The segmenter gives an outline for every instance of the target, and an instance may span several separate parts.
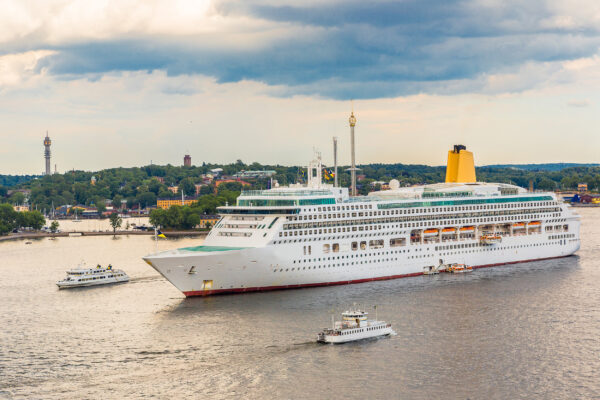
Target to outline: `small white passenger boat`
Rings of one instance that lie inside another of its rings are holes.
[[[367,312],[356,310],[342,312],[342,321],[334,321],[331,328],[326,328],[317,335],[317,341],[321,343],[343,343],[382,336],[386,336],[395,334],[390,324],[383,321],[371,320],[367,320]]]
[[[67,278],[57,282],[57,286],[61,289],[109,284],[114,283],[127,282],[129,281],[129,277],[123,270],[113,269],[111,265],[105,268],[99,265],[95,268],[86,268],[81,265],[79,267],[67,271]]]

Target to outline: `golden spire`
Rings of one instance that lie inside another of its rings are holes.
[[[353,127],[356,125],[356,119],[353,113],[353,100],[351,100],[351,109],[352,107],[351,115],[349,119],[350,126]]]

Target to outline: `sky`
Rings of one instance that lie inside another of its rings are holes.
[[[44,170],[43,139],[47,130],[52,141],[52,164],[59,172],[157,164],[182,165],[184,154],[191,154],[193,164],[236,162],[294,165],[306,165],[317,148],[326,164],[332,164],[332,136],[338,136],[340,164],[350,163],[348,116],[353,107],[356,117],[357,163],[445,164],[447,151],[454,144],[463,144],[475,154],[476,164],[566,162],[600,162],[600,111],[600,3],[596,0],[409,0],[394,1],[317,0],[215,0],[0,0],[0,174],[38,174]]]

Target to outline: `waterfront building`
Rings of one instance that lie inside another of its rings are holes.
[[[44,149],[45,167],[45,175],[50,175],[51,173],[51,152],[50,148],[51,146],[51,141],[49,137],[47,132],[46,136],[44,139],[44,145],[45,151]]]
[[[202,228],[208,227],[212,227],[219,221],[220,217],[219,215],[200,215],[200,221],[199,226]]]
[[[244,186],[251,186],[251,184],[245,181],[238,179],[219,179],[221,180],[217,180],[216,179],[215,184],[217,188],[220,184],[231,182],[234,182],[241,183],[243,187]]]
[[[447,182],[402,188],[397,180],[390,181],[390,190],[373,192],[366,196],[349,196],[348,189],[322,183],[320,158],[309,164],[307,185],[297,184],[265,190],[242,191],[235,204],[217,208],[221,217],[201,245],[162,252],[143,257],[149,264],[187,296],[204,296],[214,294],[355,283],[414,276],[455,263],[466,264],[474,268],[569,256],[579,249],[580,217],[552,192],[531,192],[510,184],[476,182],[473,158],[464,147],[457,146],[449,152]]]
[[[177,194],[179,190],[178,186],[169,186],[167,189],[173,193],[173,194]]]
[[[184,157],[184,166],[186,167],[190,167],[192,166],[191,161],[191,156],[186,154]]]
[[[264,170],[262,171],[241,171],[233,175],[234,178],[267,178],[271,177],[276,174],[276,171],[272,170]]]
[[[194,196],[185,196],[184,200],[180,197],[158,198],[157,201],[157,208],[167,209],[174,205],[190,205],[198,200],[198,198]]]
[[[578,192],[583,193],[588,191],[588,184],[586,183],[579,183],[578,186]]]
[[[15,211],[20,212],[29,211],[29,206],[27,205],[14,205],[13,208]]]

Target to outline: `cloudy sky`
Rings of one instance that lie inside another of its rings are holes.
[[[191,154],[194,163],[236,161],[291,164],[306,163],[315,147],[322,151],[326,162],[331,162],[331,136],[339,136],[341,163],[349,160],[349,134],[347,120],[353,98],[357,119],[357,162],[396,162],[444,165],[446,151],[452,144],[462,143],[475,152],[476,164],[548,162],[600,162],[600,2],[596,0],[403,0],[399,1],[271,0],[218,1],[186,0],[0,0],[0,174],[40,173],[44,166],[42,141],[47,129],[53,142],[53,162],[59,171],[170,163],[179,166],[185,153]]]

